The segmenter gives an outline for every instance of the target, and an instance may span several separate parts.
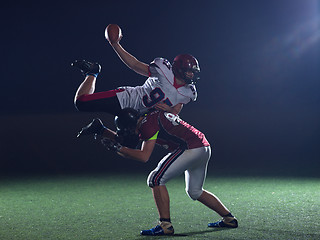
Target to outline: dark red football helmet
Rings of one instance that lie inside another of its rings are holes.
[[[176,77],[183,80],[187,83],[194,83],[200,78],[196,76],[199,72],[200,74],[200,69],[199,64],[196,58],[189,54],[181,54],[175,57],[173,62],[172,67],[173,72]],[[186,73],[191,71],[193,74],[191,75]]]

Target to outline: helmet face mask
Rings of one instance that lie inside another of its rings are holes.
[[[201,79],[199,77],[200,69],[199,64],[196,58],[191,55],[187,54],[183,54],[176,56],[173,62],[172,69],[174,74],[177,78],[182,80],[189,84],[191,83],[194,84],[197,80]]]

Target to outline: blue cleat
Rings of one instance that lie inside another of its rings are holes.
[[[238,226],[238,222],[236,218],[232,217],[225,217],[221,220],[213,223],[209,223],[208,226],[208,227],[219,228],[237,228]]]
[[[148,230],[143,230],[139,233],[142,235],[153,236],[170,235],[173,235],[174,233],[174,229],[171,223],[167,222],[161,222],[160,225],[158,225],[155,227]]]

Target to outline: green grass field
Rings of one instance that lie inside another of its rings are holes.
[[[101,176],[73,176],[21,178],[17,179],[11,178],[0,179],[0,240],[69,239],[115,239],[200,239],[304,239],[320,239],[320,179],[284,178],[262,178],[236,177],[230,178],[208,177],[204,187],[218,196],[239,220],[239,229],[213,229],[207,228],[207,223],[218,220],[219,216],[197,202],[190,200],[184,192],[184,181],[183,177],[175,179],[167,185],[171,199],[171,207],[172,221],[175,228],[176,235],[169,237],[147,237],[139,235],[140,230],[153,227],[157,222],[157,213],[150,190],[146,185],[146,175],[107,175]]]

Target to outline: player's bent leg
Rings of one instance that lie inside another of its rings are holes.
[[[158,164],[156,168],[149,174],[147,181],[148,186],[151,187],[163,185],[171,179],[182,174],[185,170],[184,161],[183,163],[184,158],[182,157],[185,150],[181,149],[176,149],[176,150],[168,154],[164,157],[162,159]]]
[[[155,227],[147,230],[143,230],[139,233],[142,235],[154,236],[169,235],[173,235],[174,233],[174,229],[171,223],[169,222],[163,221],[158,223],[160,224]]]
[[[221,217],[222,215],[222,220],[208,224],[208,227],[212,227],[233,228],[237,228],[238,226],[238,221],[223,204],[215,195],[205,190],[204,190],[202,194],[197,200],[209,208],[213,210],[219,214]]]
[[[197,160],[196,164],[194,164],[185,171],[185,174],[186,192],[191,199],[194,200],[198,200],[199,197],[203,195],[203,185],[206,177],[207,167],[211,152],[209,147],[204,147],[202,148],[194,149],[193,152],[194,156],[193,157]]]
[[[230,212],[224,205],[217,196],[216,196],[210,192],[203,190],[203,192],[199,198],[197,200],[220,215],[220,216],[224,216],[230,213]]]
[[[215,195],[205,190],[204,190],[202,194],[198,199],[198,201],[202,203],[219,214],[221,217],[222,215],[222,220],[208,224],[208,227],[225,228],[237,228],[238,226],[238,221],[223,204]]]
[[[91,75],[87,75],[84,80],[80,85],[77,90],[74,97],[74,103],[76,108],[80,111],[81,111],[81,106],[78,106],[78,99],[84,96],[92,94],[95,92],[96,78],[96,77]]]
[[[203,190],[201,188],[199,189],[186,189],[186,192],[189,197],[193,200],[196,201],[194,200],[198,200],[198,199],[202,194]]]
[[[162,219],[170,219],[170,202],[169,195],[167,189],[165,185],[160,185],[162,186],[154,186],[152,189],[152,191],[156,206],[159,214],[159,218]]]
[[[85,60],[81,60],[79,61],[77,60],[72,63],[71,62],[71,66],[78,68],[85,77],[84,81],[81,83],[76,92],[74,99],[74,102],[76,107],[80,112],[80,108],[78,108],[77,104],[77,100],[82,96],[94,93],[95,91],[96,79],[101,70],[101,66],[97,63],[92,63]]]
[[[116,90],[111,90],[107,91],[94,93],[90,94],[86,94],[78,97],[75,102],[75,107],[76,107],[78,111],[85,112],[105,112],[109,113],[113,115],[117,115],[119,114],[121,110],[121,106],[118,99],[116,94],[119,92],[124,91],[121,89],[114,89]]]

